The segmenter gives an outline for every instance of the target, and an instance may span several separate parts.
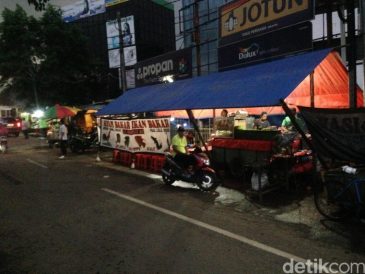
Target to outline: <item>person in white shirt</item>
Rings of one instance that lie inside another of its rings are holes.
[[[25,118],[22,122],[22,131],[24,135],[25,139],[28,139],[28,134],[30,125],[29,121]]]
[[[67,153],[67,146],[68,134],[68,130],[63,119],[62,118],[60,122],[61,124],[59,131],[59,138],[60,142],[61,156],[58,158],[63,159],[64,159]]]

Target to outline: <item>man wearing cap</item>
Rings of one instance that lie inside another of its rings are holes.
[[[173,151],[172,153],[177,164],[185,168],[188,167],[189,172],[192,167],[194,164],[194,159],[190,156],[188,154],[187,140],[184,134],[185,130],[183,127],[179,127],[177,131],[177,133],[172,139],[172,145]]]

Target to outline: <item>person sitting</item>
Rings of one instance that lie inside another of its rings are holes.
[[[195,163],[195,161],[193,157],[189,155],[188,146],[187,140],[184,133],[185,133],[185,129],[183,127],[179,127],[177,131],[177,133],[172,139],[172,146],[173,150],[172,154],[174,157],[175,162],[180,166],[185,169],[188,169],[189,172],[191,172]]]
[[[217,125],[217,130],[226,130],[224,131],[230,130],[230,128],[228,118],[228,111],[225,109],[224,108],[221,112],[221,116],[218,120]]]
[[[252,128],[260,130],[268,128],[272,127],[271,126],[271,125],[267,118],[268,118],[267,112],[262,112],[259,119],[256,119],[254,122],[254,127]]]
[[[294,126],[289,116],[286,116],[282,122],[281,126],[282,130],[284,133],[288,132],[297,131]],[[292,108],[291,110],[295,119],[296,122],[301,129],[305,132],[307,131],[306,126],[303,120],[299,117],[297,112],[295,108]]]

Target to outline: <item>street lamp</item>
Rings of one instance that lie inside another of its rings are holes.
[[[46,59],[44,55],[39,57],[39,56],[34,55],[30,57],[30,60],[32,64],[32,66],[30,74],[32,78],[32,83],[34,95],[35,100],[36,108],[39,109],[38,95],[37,92],[36,75],[39,69],[40,64]]]

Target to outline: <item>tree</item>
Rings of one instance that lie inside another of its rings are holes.
[[[41,11],[45,9],[46,8],[46,4],[51,0],[28,0],[28,2],[30,5],[34,5],[34,6],[37,11]]]
[[[47,7],[42,17],[38,20],[32,17],[28,17],[21,7],[17,6],[15,11],[3,10],[3,21],[0,25],[0,73],[1,77],[0,83],[4,88],[1,98],[19,101],[28,106],[35,106],[37,96],[40,105],[51,105],[57,103],[74,105],[88,103],[95,99],[99,82],[95,80],[95,75],[100,75],[95,65],[95,61],[91,59],[88,53],[86,39],[75,25],[64,23],[61,15],[61,11],[50,6]]]

